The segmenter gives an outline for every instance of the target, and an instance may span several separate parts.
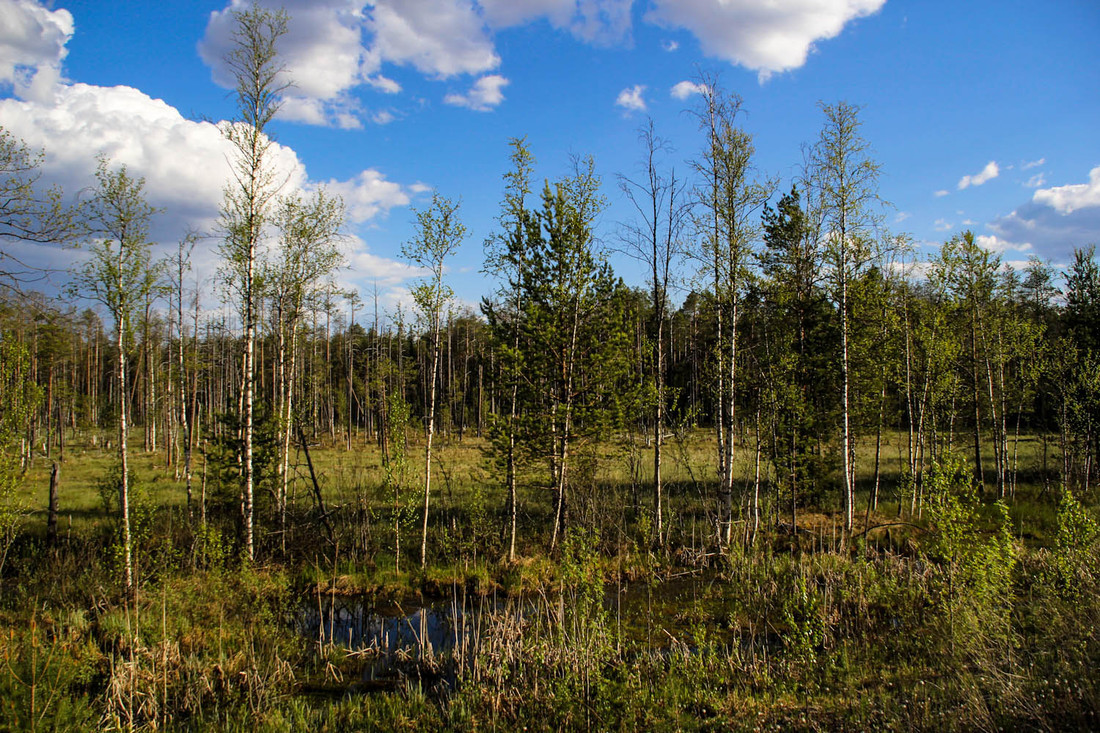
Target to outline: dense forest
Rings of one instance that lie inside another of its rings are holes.
[[[84,249],[63,293],[35,293],[36,274],[5,253],[0,264],[0,728],[431,729],[1094,728],[1100,700],[1100,543],[1096,515],[1100,429],[1100,262],[1084,241],[1064,270],[1034,258],[1018,271],[963,231],[926,257],[906,236],[885,229],[877,165],[854,104],[823,104],[820,137],[806,144],[796,180],[777,182],[758,172],[737,96],[703,76],[697,153],[680,174],[653,124],[639,131],[637,170],[602,182],[591,158],[574,159],[569,175],[541,183],[527,141],[512,139],[495,234],[485,244],[484,270],[495,284],[475,311],[454,299],[449,261],[468,240],[459,202],[434,192],[401,256],[421,274],[403,308],[337,286],[345,205],[334,195],[282,191],[268,148],[284,82],[276,57],[286,15],[254,9],[240,13],[232,66],[240,117],[222,129],[236,156],[216,235],[221,259],[217,287],[196,283],[190,258],[199,233],[182,233],[170,256],[155,260],[143,180],[101,158],[94,186],[78,200],[37,187],[40,154],[5,132],[0,140],[0,239]],[[635,217],[614,227],[600,217],[615,186]],[[610,266],[632,256],[646,279],[629,285]],[[368,629],[400,618],[412,640]]]

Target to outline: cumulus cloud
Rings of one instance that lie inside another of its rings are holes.
[[[366,26],[374,35],[373,47],[380,60],[412,66],[423,73],[444,78],[460,74],[477,74],[496,68],[500,62],[483,22],[474,5],[466,0],[377,0],[367,20]]]
[[[67,53],[66,46],[74,31],[73,16],[65,9],[51,10],[32,0],[0,0],[0,85],[10,86],[19,97],[43,99],[51,92],[61,76],[61,65]]]
[[[390,288],[418,275],[422,274],[420,270],[403,262],[382,257],[370,252],[363,241],[355,237],[349,238],[349,242],[345,252],[345,256],[353,279],[362,281],[368,278],[379,286]]]
[[[964,175],[960,180],[957,185],[958,190],[963,190],[971,186],[979,186],[997,177],[1000,172],[998,165],[995,161],[990,161],[983,169],[980,173],[973,175]]]
[[[523,0],[480,0],[480,6],[488,23],[496,29],[522,25],[540,19],[546,19],[554,28],[567,31],[580,40],[602,44],[616,43],[628,37],[631,29],[631,7],[634,0]]]
[[[1038,188],[1046,184],[1046,179],[1044,174],[1040,173],[1030,177],[1024,184],[1026,188]]]
[[[1001,241],[1018,244],[1029,243],[1037,253],[1056,262],[1070,261],[1073,249],[1100,241],[1100,166],[1091,169],[1086,183],[1066,185],[1037,190],[1029,201],[1007,215],[992,222],[989,227]]]
[[[953,228],[953,224],[941,218],[936,220],[934,224],[935,231],[947,231]]]
[[[669,92],[672,97],[680,100],[684,100],[693,95],[706,93],[707,89],[706,85],[687,80],[676,83]]]
[[[941,189],[934,192],[934,196],[938,198],[944,197],[949,195],[949,191]]]
[[[669,28],[683,28],[697,36],[704,53],[759,72],[762,81],[775,73],[801,67],[817,41],[836,37],[851,20],[873,14],[881,8],[886,0],[803,0],[785,3],[762,3],[757,0],[653,0],[651,9],[646,16],[647,20]]]
[[[31,100],[0,99],[0,115],[6,129],[32,147],[46,150],[41,170],[44,184],[60,184],[67,193],[86,192],[93,182],[97,154],[106,157],[112,166],[125,165],[133,176],[144,178],[147,201],[159,209],[151,236],[168,248],[188,229],[215,232],[224,188],[230,181],[233,152],[217,124],[186,119],[176,109],[133,88],[74,84],[59,86],[48,106]],[[348,180],[311,181],[303,164],[293,149],[276,143],[269,148],[276,179],[285,193],[295,189],[311,190],[322,184],[345,199],[351,223],[366,222],[386,214],[392,208],[406,205],[418,188],[389,181],[378,171],[371,168]],[[196,272],[208,279],[217,267],[216,246],[207,240],[194,253]],[[39,253],[37,263],[58,267],[56,249]]]
[[[445,96],[444,102],[449,105],[466,107],[478,111],[489,111],[499,105],[504,99],[503,88],[510,83],[505,77],[498,75],[489,75],[478,79],[466,94],[452,93]]]
[[[1022,170],[1027,170],[1044,165],[1046,161],[1045,162],[1045,158],[1041,158],[1035,161],[1024,162],[1021,167]]]
[[[1007,252],[1025,252],[1032,250],[1032,245],[1026,242],[1016,243],[1007,241],[995,235],[977,235],[975,238],[975,243],[982,248],[997,254],[1003,254]]]
[[[260,3],[272,7],[284,7],[291,18],[286,35],[279,40],[280,61],[285,67],[285,82],[293,84],[284,92],[283,118],[307,123],[350,127],[349,115],[356,116],[349,91],[366,81],[369,75],[378,71],[381,62],[363,43],[364,19],[360,0],[291,0],[280,3]],[[235,14],[250,8],[252,0],[233,0],[226,8],[210,13],[204,37],[198,44],[199,55],[212,70],[214,81],[227,89],[234,86],[233,73],[225,62],[226,56],[234,50]]]
[[[289,86],[285,91],[281,118],[305,123],[350,128],[359,127],[364,113],[355,96],[357,91],[364,88],[391,95],[401,92],[401,85],[381,73],[384,63],[410,66],[429,76],[444,78],[462,74],[477,74],[496,68],[500,62],[484,22],[470,0],[262,0],[260,4],[270,8],[283,7],[291,18],[286,35],[279,40],[279,52]],[[235,14],[250,7],[253,0],[232,0],[224,9],[212,12],[198,50],[220,86],[231,88],[235,79],[224,58],[234,49]]]
[[[284,6],[292,20],[287,35],[281,40],[280,53],[294,87],[287,89],[282,118],[313,124],[353,127],[374,116],[355,102],[362,89],[394,94],[401,86],[381,73],[386,64],[408,66],[431,78],[444,79],[465,75],[481,78],[470,94],[449,94],[446,101],[485,111],[499,104],[502,76],[492,73],[502,64],[492,38],[496,30],[542,21],[585,42],[599,44],[630,42],[633,0],[356,0],[255,0],[266,7]],[[669,28],[684,28],[696,35],[705,53],[758,71],[763,79],[769,74],[802,66],[816,41],[836,36],[851,20],[877,12],[886,0],[800,0],[796,3],[760,3],[756,0],[653,0],[645,20]],[[248,8],[254,0],[230,0],[226,8],[212,13],[199,51],[219,84],[232,87],[232,76],[223,60],[233,46],[234,12]],[[661,44],[669,52],[679,47],[675,40]]]
[[[1100,165],[1090,171],[1088,183],[1068,185],[1046,189],[1041,189],[1035,192],[1033,199],[1036,203],[1048,205],[1060,214],[1067,215],[1081,209],[1100,207]]]
[[[187,120],[169,105],[130,87],[99,87],[82,84],[59,87],[51,105],[12,99],[0,101],[0,113],[8,130],[34,148],[44,148],[47,153],[43,166],[44,176],[69,191],[78,191],[91,183],[97,155],[102,155],[114,164],[127,166],[134,175],[144,176],[150,202],[165,209],[168,217],[176,217],[203,228],[212,227],[230,172],[227,160],[230,150],[216,124]],[[280,165],[281,177],[301,181],[304,175],[300,164],[291,150],[277,145],[272,150]]]
[[[636,85],[622,90],[618,95],[615,102],[616,106],[621,107],[628,111],[640,111],[644,112],[646,109],[646,103],[643,95],[646,88],[645,85]]]
[[[346,95],[341,94],[336,99],[326,100],[297,96],[288,96],[282,100],[279,115],[281,119],[320,126],[337,127],[343,129],[358,129],[362,127],[361,116],[361,106],[358,101]]]
[[[385,175],[373,168],[365,170],[355,177],[346,181],[330,180],[322,184],[328,192],[341,196],[346,206],[348,217],[352,222],[359,223],[365,222],[387,213],[393,208],[407,206],[410,202],[411,189],[386,179]]]

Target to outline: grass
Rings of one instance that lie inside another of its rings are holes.
[[[843,544],[835,492],[800,510],[798,536],[774,530],[770,519],[756,545],[716,552],[711,542],[716,455],[711,435],[700,430],[665,446],[670,547],[656,552],[649,541],[652,450],[627,438],[596,447],[598,471],[571,496],[573,527],[559,554],[547,554],[551,493],[528,482],[521,497],[520,558],[503,561],[503,488],[478,439],[440,440],[430,530],[430,564],[417,563],[419,500],[414,468],[410,481],[401,567],[394,562],[393,493],[385,486],[380,453],[374,444],[311,446],[332,534],[324,526],[298,458],[285,554],[268,497],[258,497],[261,564],[249,567],[236,559],[234,496],[210,484],[210,525],[205,536],[185,514],[185,490],[161,454],[144,454],[135,434],[130,453],[147,512],[138,540],[139,591],[133,599],[120,592],[109,516],[97,488],[115,459],[101,449],[69,439],[61,476],[62,541],[56,549],[43,546],[48,464],[40,457],[27,474],[20,498],[33,510],[0,583],[0,729],[435,730],[749,730],[923,729],[930,730],[1094,728],[1100,708],[1100,535],[1084,526],[1081,546],[1071,551],[1059,544],[1060,510],[1042,472],[1042,442],[1029,437],[1020,443],[1021,478],[1010,504],[1011,552],[997,543],[997,516],[990,491],[956,517],[907,517],[908,499],[898,488],[905,463],[905,434],[883,437],[881,506],[865,520],[882,527]],[[478,616],[469,647],[433,656],[392,652],[398,676],[385,686],[364,685],[365,655],[301,633],[296,618],[319,594],[338,594],[366,608],[408,609],[453,595],[492,610],[498,598],[520,599],[523,615],[491,611]],[[870,489],[874,442],[865,438],[856,446],[861,509]],[[737,473],[742,499],[755,474],[751,440],[739,449]],[[958,555],[943,554],[949,528]],[[762,495],[772,501],[766,470]]]

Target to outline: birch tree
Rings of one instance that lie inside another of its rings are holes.
[[[276,502],[280,525],[285,538],[286,507],[289,476],[289,453],[294,415],[294,396],[297,385],[298,365],[298,334],[303,316],[321,292],[321,285],[344,261],[338,245],[345,218],[345,209],[342,199],[320,190],[310,195],[290,194],[279,202],[273,218],[279,239],[271,260],[265,263],[265,281],[272,297],[275,312],[277,349],[276,361],[280,438],[278,473],[280,480]]]
[[[402,254],[409,263],[426,271],[428,275],[411,291],[430,338],[429,374],[427,380],[428,403],[425,418],[425,457],[423,514],[420,566],[425,566],[427,557],[427,536],[430,499],[432,446],[435,430],[435,418],[439,375],[441,322],[453,297],[453,290],[444,282],[445,264],[457,250],[466,235],[466,229],[458,217],[459,204],[441,196],[436,192],[427,208],[416,212],[417,236],[402,246]]]
[[[180,428],[179,440],[182,445],[184,482],[186,487],[187,510],[189,519],[192,513],[193,494],[192,477],[192,463],[194,416],[188,417],[188,379],[185,352],[187,336],[184,318],[185,275],[191,270],[191,254],[198,237],[193,231],[179,241],[176,254],[168,261],[175,300],[174,304],[178,338],[176,357],[178,395],[178,420]]]
[[[124,586],[128,593],[134,590],[130,512],[130,481],[127,444],[127,359],[132,341],[132,319],[156,287],[160,268],[150,261],[149,227],[155,210],[145,200],[144,179],[131,177],[124,166],[116,171],[109,170],[106,160],[101,159],[96,174],[97,182],[87,208],[90,257],[74,275],[72,288],[75,294],[100,303],[108,310],[114,323],[114,339],[116,351],[115,374],[118,386],[118,453],[120,472],[118,489]]]
[[[713,288],[716,306],[716,362],[717,434],[719,451],[718,526],[719,543],[728,544],[731,539],[738,367],[738,325],[742,299],[753,261],[753,245],[760,233],[759,215],[774,189],[773,182],[757,178],[752,161],[754,150],[751,136],[737,125],[742,103],[740,97],[723,92],[712,77],[703,80],[702,106],[698,114],[706,139],[702,159],[694,165],[703,178],[696,195],[701,214],[698,218],[703,250],[700,255]]]
[[[0,287],[18,292],[23,286],[41,280],[42,272],[17,258],[3,243],[7,240],[43,244],[67,242],[79,233],[76,218],[76,211],[64,203],[61,189],[55,186],[43,191],[40,186],[42,153],[33,150],[0,125]]]
[[[807,183],[815,189],[814,200],[820,211],[816,212],[824,241],[826,269],[840,327],[841,346],[842,416],[843,509],[845,530],[850,532],[853,524],[855,491],[852,409],[852,378],[850,366],[850,315],[849,288],[858,273],[874,257],[874,235],[881,203],[878,193],[879,164],[872,159],[870,145],[862,136],[858,107],[844,101],[832,105],[821,103],[825,119],[818,141],[809,152]]]
[[[281,183],[269,155],[273,141],[266,129],[280,107],[280,95],[287,87],[277,56],[277,42],[287,31],[288,15],[253,6],[249,10],[234,12],[237,27],[233,35],[233,48],[225,60],[235,77],[238,117],[221,129],[235,153],[231,162],[232,178],[224,193],[220,222],[225,238],[221,247],[230,287],[235,293],[244,331],[244,348],[242,390],[242,514],[244,553],[249,561],[254,560],[253,517],[253,431],[254,425],[255,353],[258,301],[256,270],[264,230]]]
[[[640,173],[635,177],[619,175],[619,186],[634,210],[635,220],[625,227],[624,244],[629,254],[645,264],[649,280],[647,284],[653,304],[651,332],[651,370],[653,386],[652,405],[653,412],[654,530],[659,541],[663,533],[662,467],[662,448],[665,426],[666,380],[665,347],[665,324],[668,306],[668,291],[674,263],[681,250],[681,239],[687,212],[683,199],[683,183],[678,181],[674,170],[666,174],[660,171],[660,156],[670,150],[669,144],[657,136],[651,118],[639,132],[643,158]]]

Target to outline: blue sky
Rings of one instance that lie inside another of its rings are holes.
[[[676,150],[669,160],[685,176],[703,143],[690,111],[698,97],[672,95],[676,85],[715,72],[724,88],[743,97],[743,128],[755,137],[757,168],[786,192],[802,158],[802,146],[816,140],[823,119],[818,104],[845,100],[862,107],[863,132],[882,167],[881,196],[892,204],[884,218],[893,232],[910,234],[926,250],[968,227],[1009,263],[1033,255],[1064,265],[1074,247],[1100,242],[1100,4],[1093,0],[1023,1],[731,0],[287,0],[292,26],[283,46],[286,66],[296,85],[273,128],[289,188],[323,185],[344,196],[349,208],[348,271],[341,279],[368,297],[376,283],[386,306],[400,300],[412,274],[400,261],[400,244],[413,235],[411,207],[425,204],[431,188],[461,200],[469,236],[452,267],[451,281],[460,298],[473,304],[492,287],[480,273],[484,239],[493,231],[511,137],[525,136],[538,160],[538,177],[556,178],[568,169],[570,154],[593,155],[610,205],[600,220],[599,235],[610,245],[630,212],[617,190],[616,173],[631,174],[641,153],[636,133],[648,114]],[[167,0],[143,2],[0,0],[0,125],[46,154],[43,178],[74,194],[89,184],[99,153],[146,177],[150,201],[163,209],[154,233],[167,247],[190,225],[211,230],[228,170],[215,123],[235,114],[222,64],[235,0]],[[212,240],[197,251],[200,277],[211,278],[217,264]],[[19,252],[57,266],[80,252]],[[642,283],[635,264],[616,256],[612,262],[630,283]]]

